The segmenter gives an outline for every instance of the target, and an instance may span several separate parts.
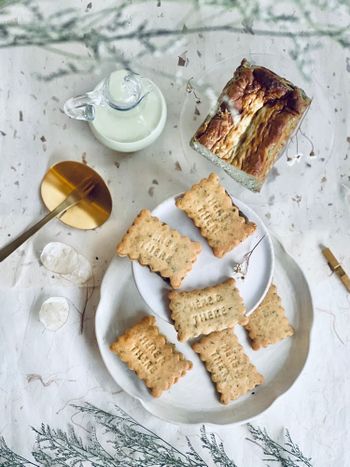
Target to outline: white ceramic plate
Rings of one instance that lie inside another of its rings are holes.
[[[150,413],[170,422],[190,424],[200,423],[227,424],[242,423],[264,412],[274,401],[291,387],[301,373],[308,356],[313,315],[312,299],[306,279],[297,264],[284,250],[279,241],[273,240],[275,255],[275,265],[274,280],[282,297],[288,318],[295,329],[295,335],[268,348],[257,351],[251,349],[243,328],[238,327],[236,332],[249,357],[264,376],[266,382],[249,394],[225,407],[219,403],[212,383],[202,363],[189,345],[177,343],[174,327],[164,320],[157,317],[157,322],[161,330],[193,364],[193,369],[167,392],[157,399],[152,398],[142,382],[109,349],[110,343],[128,327],[134,324],[144,315],[152,311],[147,310],[132,280],[131,268],[129,260],[115,257],[112,261],[105,275],[101,288],[101,298],[96,315],[96,335],[102,357],[110,373],[119,386],[132,396],[139,400]]]
[[[175,202],[177,195],[168,199],[156,207],[151,213],[183,234],[188,236],[193,240],[201,243],[202,250],[192,268],[181,285],[181,290],[187,290],[214,285],[225,280],[233,274],[233,268],[235,264],[242,261],[244,254],[250,251],[263,236],[264,238],[252,253],[249,264],[248,273],[243,280],[236,280],[248,314],[256,308],[265,295],[272,280],[273,266],[273,249],[269,233],[260,219],[253,210],[237,199],[232,197],[233,201],[242,213],[251,221],[257,225],[256,231],[236,248],[222,258],[215,257],[205,239],[200,235],[199,231],[183,211],[176,207]],[[160,317],[169,322],[169,317],[167,293],[170,288],[162,278],[134,261],[132,265],[136,285],[141,295],[152,311]]]

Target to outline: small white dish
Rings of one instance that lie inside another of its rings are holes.
[[[282,299],[289,322],[293,325],[295,332],[293,336],[259,351],[252,350],[243,327],[237,326],[235,331],[247,354],[264,378],[265,382],[243,397],[225,406],[219,403],[213,384],[201,361],[188,344],[177,342],[175,328],[161,318],[156,320],[161,331],[194,364],[192,370],[169,390],[163,393],[161,397],[156,399],[152,397],[145,386],[109,348],[110,344],[129,327],[134,324],[148,312],[131,278],[131,269],[128,259],[114,257],[104,277],[101,287],[101,298],[96,314],[95,326],[98,345],[104,362],[112,377],[123,390],[133,397],[139,400],[150,413],[169,422],[185,424],[209,423],[223,425],[244,423],[259,415],[269,408],[280,396],[288,391],[301,374],[309,353],[313,315],[313,307],[310,289],[303,273],[295,261],[287,254],[278,240],[274,239],[275,263],[274,282]]]
[[[193,240],[201,243],[202,250],[192,268],[183,281],[179,290],[189,290],[197,288],[202,288],[220,283],[229,277],[235,277],[237,285],[246,307],[247,316],[259,305],[266,293],[271,283],[274,263],[273,247],[269,233],[261,220],[254,211],[242,202],[232,197],[233,202],[246,217],[257,225],[256,231],[238,246],[221,258],[215,257],[211,249],[196,227],[183,211],[176,207],[175,202],[177,195],[165,200],[152,211],[153,215]],[[137,262],[133,262],[132,267],[136,285],[141,295],[154,314],[170,323],[167,294],[170,288],[162,278]],[[248,272],[243,280],[233,276],[234,265],[241,262],[245,254],[251,250],[263,236],[264,237],[250,257]]]

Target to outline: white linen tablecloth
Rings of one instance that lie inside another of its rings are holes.
[[[305,158],[291,167],[281,157],[259,196],[244,190],[220,170],[220,175],[226,187],[254,209],[281,240],[303,269],[311,285],[315,308],[315,319],[310,356],[305,369],[294,387],[253,423],[266,428],[276,439],[286,426],[295,440],[318,467],[349,466],[350,384],[349,356],[350,334],[350,298],[337,277],[332,276],[320,252],[320,244],[327,244],[350,271],[350,201],[342,184],[350,186],[350,140],[349,119],[350,97],[350,44],[342,44],[326,34],[291,39],[288,35],[273,35],[275,28],[272,16],[288,11],[297,18],[295,30],[322,31],[328,20],[336,27],[350,23],[348,4],[335,1],[326,7],[315,1],[304,7],[297,0],[283,3],[279,10],[268,10],[268,2],[260,2],[257,22],[251,22],[253,1],[224,9],[218,5],[196,6],[190,2],[132,2],[123,10],[130,27],[147,19],[149,29],[199,26],[234,23],[241,32],[213,31],[186,35],[181,43],[161,55],[149,53],[137,60],[162,89],[168,104],[168,119],[165,130],[155,144],[136,154],[123,155],[110,151],[95,140],[85,122],[69,120],[61,110],[64,100],[92,88],[106,69],[114,69],[110,62],[90,73],[71,73],[47,80],[39,79],[38,74],[46,76],[67,66],[73,59],[42,47],[13,47],[0,49],[1,76],[0,93],[0,245],[4,244],[45,213],[39,194],[40,181],[48,168],[57,161],[67,159],[87,162],[104,177],[112,194],[114,205],[110,220],[100,230],[83,232],[71,229],[54,220],[0,266],[1,309],[0,314],[0,434],[11,449],[30,459],[35,436],[30,427],[39,427],[41,423],[64,429],[74,420],[71,405],[88,402],[111,412],[115,403],[149,428],[160,434],[170,443],[186,451],[185,434],[196,439],[200,427],[175,426],[155,419],[116,385],[103,365],[97,346],[94,331],[94,314],[99,301],[99,285],[122,233],[142,207],[151,209],[166,198],[185,189],[213,169],[212,165],[195,154],[189,157],[185,154],[181,143],[179,117],[186,91],[183,82],[175,79],[180,70],[187,79],[199,74],[224,58],[251,52],[271,52],[287,56],[294,51],[300,61],[305,56],[305,70],[322,84],[334,124],[335,141],[331,156],[318,156],[310,168]],[[94,271],[95,289],[77,288],[44,269],[39,260],[41,250],[48,241],[61,241],[73,246],[91,261]],[[263,464],[261,450],[244,440],[248,433],[246,425],[214,429],[238,466],[257,467]],[[53,295],[66,297],[74,304],[67,324],[57,332],[45,331],[37,318],[41,301]],[[64,1],[60,8],[76,7],[87,13],[100,9],[103,5]],[[125,40],[119,43],[126,57],[131,57],[143,44]],[[80,314],[87,305],[84,333],[79,334]],[[302,8],[311,9],[309,26],[300,17]],[[81,45],[74,43],[64,47],[67,53],[79,53]],[[53,7],[49,2],[41,2],[41,9],[47,16]],[[184,68],[177,65],[180,54],[189,60]],[[18,23],[28,20],[18,5]],[[254,28],[271,31],[270,35],[254,34]],[[172,79],[156,71],[165,69]],[[121,2],[103,2],[105,7]]]

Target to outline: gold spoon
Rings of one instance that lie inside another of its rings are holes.
[[[63,161],[50,168],[44,177],[41,186],[41,194],[44,202],[50,212],[46,216],[4,247],[0,249],[0,263],[42,227],[53,218],[58,217],[63,222],[71,226],[82,229],[93,229],[103,224],[109,218],[112,208],[112,200],[108,189],[102,178],[92,169],[86,165],[73,161]]]

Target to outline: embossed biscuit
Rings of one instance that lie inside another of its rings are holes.
[[[230,278],[224,282],[211,287],[184,292],[174,291],[170,291],[168,295],[171,314],[180,341],[185,341],[191,338],[228,328],[232,328],[236,324],[246,324],[249,319],[244,316],[245,308],[242,299],[237,288],[236,289],[234,279]]]
[[[193,241],[189,238],[180,234],[177,230],[170,228],[167,224],[163,223],[157,218],[151,215],[150,211],[146,210],[142,210],[136,218],[134,222],[122,239],[116,249],[118,255],[123,256],[127,256],[132,260],[136,260],[142,265],[147,266],[154,272],[159,273],[162,277],[170,280],[170,284],[174,288],[180,287],[182,281],[191,268],[201,250],[201,244]]]
[[[251,362],[245,353],[236,336],[230,328],[219,332],[214,332],[207,336],[204,336],[200,341],[193,344],[192,348],[199,356],[204,363],[216,387],[217,391],[220,395],[220,402],[227,404],[245,394],[256,386],[263,383],[264,379]]]
[[[176,206],[181,209],[190,217],[212,249],[215,256],[222,257],[245,239],[255,231],[256,227],[255,223],[248,221],[245,217],[240,214],[239,210],[233,203],[231,198],[220,184],[218,176],[212,172],[207,179],[203,179],[199,183],[195,185],[181,197],[176,200]]]
[[[255,311],[250,315],[248,323],[245,327],[248,332],[251,341],[251,345],[254,350],[258,350],[262,347],[267,347],[268,345],[276,343],[294,334],[294,329],[289,323],[284,311],[276,286],[272,284],[263,301]]]
[[[146,385],[150,390],[153,397],[159,397],[163,391],[168,389],[174,384],[192,368],[192,363],[184,358],[182,353],[176,350],[175,346],[167,341],[166,337],[160,334],[154,317],[148,316],[129,329],[114,342],[111,344],[110,349],[137,374],[138,377],[143,380]]]

